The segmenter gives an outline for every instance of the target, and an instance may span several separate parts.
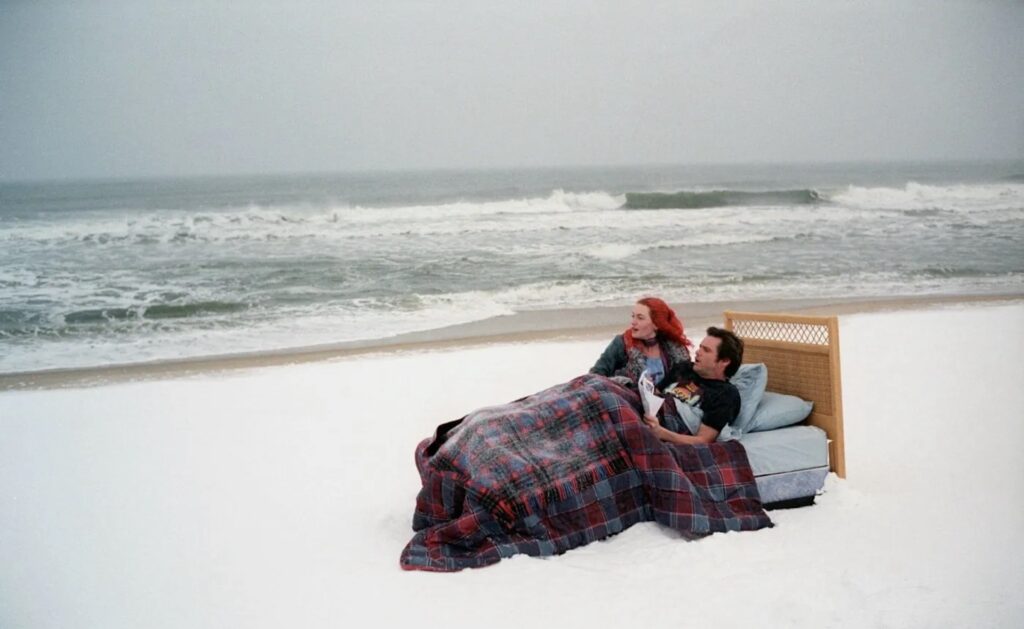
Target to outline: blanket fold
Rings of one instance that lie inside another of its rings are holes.
[[[636,393],[602,376],[588,374],[508,404],[480,409],[458,421],[440,425],[434,437],[419,443],[414,454],[423,485],[418,497],[412,523],[415,534],[400,556],[403,569],[451,571],[488,565],[515,554],[542,556],[557,554],[619,532],[638,522],[654,520],[692,537],[727,530],[753,530],[772,525],[763,509],[746,454],[740,442],[731,441],[699,446],[671,446],[658,441],[641,422],[641,403]]]

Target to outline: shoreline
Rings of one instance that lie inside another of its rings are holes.
[[[628,322],[627,305],[529,311],[385,338],[263,351],[89,367],[65,368],[0,374],[0,391],[90,387],[134,381],[184,377],[257,368],[334,360],[374,354],[466,348],[505,343],[609,339],[623,330]],[[682,307],[681,317],[689,335],[721,322],[724,310],[823,315],[839,315],[940,307],[946,305],[1024,301],[1024,293],[1000,294],[967,294],[916,296],[743,300],[691,303]]]

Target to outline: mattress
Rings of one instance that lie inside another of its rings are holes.
[[[763,503],[767,505],[809,498],[808,505],[821,489],[828,472],[828,440],[824,431],[814,426],[792,426],[775,430],[745,434],[740,439],[746,450]]]
[[[821,490],[829,471],[829,467],[822,467],[805,470],[755,477],[756,482],[762,503],[766,508],[771,508],[781,503],[786,506],[801,506],[813,503],[813,499]]]

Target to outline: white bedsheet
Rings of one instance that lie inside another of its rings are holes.
[[[799,425],[769,431],[748,433],[743,435],[739,440],[745,448],[755,476],[784,473],[828,466],[827,436],[824,431],[814,426]]]

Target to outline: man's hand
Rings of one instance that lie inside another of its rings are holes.
[[[673,434],[662,426],[657,418],[645,415],[643,418],[644,423],[660,441],[671,441],[671,437],[669,435]]]
[[[677,445],[702,444],[708,444],[714,442],[717,437],[719,431],[702,424],[696,436],[687,435],[676,433],[663,427],[657,418],[644,416],[643,421],[646,426],[650,428],[655,437],[662,441]]]
[[[674,432],[661,424],[655,418],[644,416],[643,421],[655,436],[665,442],[679,446],[684,446],[700,444],[711,444],[718,436],[719,431],[702,423],[695,436]]]

